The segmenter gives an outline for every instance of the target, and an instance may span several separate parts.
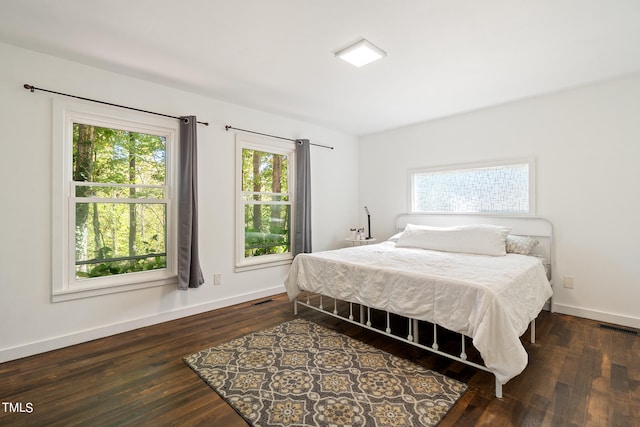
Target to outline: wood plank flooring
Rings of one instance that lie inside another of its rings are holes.
[[[248,425],[181,360],[183,356],[237,337],[293,319],[292,307],[285,294],[263,300],[250,302],[117,335],[27,358],[0,364],[0,425],[48,426],[197,425],[231,427]],[[528,343],[528,333],[522,338],[529,357],[529,365],[523,373],[503,387],[504,399],[494,398],[494,377],[485,372],[429,354],[404,344],[301,307],[299,315],[470,384],[469,390],[440,424],[448,426],[640,426],[640,337],[600,328],[597,322],[543,311],[537,322],[536,344]]]

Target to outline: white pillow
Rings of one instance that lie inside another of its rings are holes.
[[[387,239],[388,241],[393,242],[397,242],[399,238],[402,234],[402,232],[398,232],[400,233],[395,234]]]
[[[511,229],[492,225],[469,225],[443,228],[408,224],[396,243],[397,247],[411,247],[450,252],[456,252],[500,256],[506,256],[505,241]]]

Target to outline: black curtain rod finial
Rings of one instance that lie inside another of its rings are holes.
[[[23,86],[24,88],[29,90],[33,93],[35,89],[34,86],[33,86],[29,84],[24,84]]]

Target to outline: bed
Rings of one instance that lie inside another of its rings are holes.
[[[525,369],[528,359],[520,338],[531,324],[531,341],[535,340],[535,319],[546,304],[552,309],[551,269],[552,265],[553,226],[543,218],[521,217],[499,217],[468,215],[401,215],[397,220],[396,229],[401,232],[380,243],[295,256],[284,285],[297,313],[299,305],[314,309],[486,371],[495,375],[496,397],[502,397],[502,386]],[[438,327],[461,334],[459,352],[452,353],[441,351],[437,338]],[[398,315],[408,319],[406,338],[392,333],[390,315]],[[432,343],[423,344],[418,341],[418,327],[425,322],[433,325]],[[469,338],[482,357],[483,364],[467,360],[465,336]],[[386,312],[386,326],[381,329],[371,326],[371,309]],[[339,313],[338,300],[348,303],[348,312]],[[312,304],[309,295],[319,295],[319,305]],[[511,242],[509,254],[504,240]],[[354,310],[360,314],[355,321]]]

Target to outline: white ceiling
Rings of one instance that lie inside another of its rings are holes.
[[[210,96],[225,101],[292,117],[356,135],[367,134],[634,73],[640,72],[640,0],[209,0],[0,0],[0,41]],[[389,53],[382,61],[357,69],[334,57],[334,52],[363,37]]]

